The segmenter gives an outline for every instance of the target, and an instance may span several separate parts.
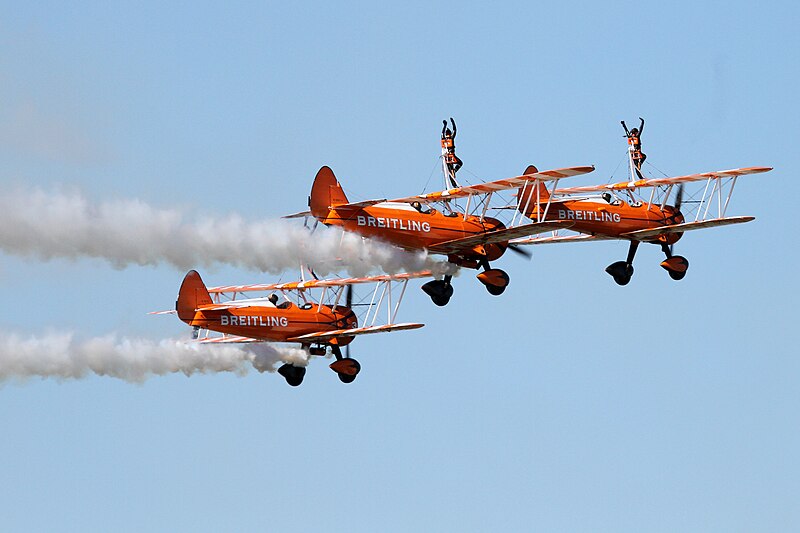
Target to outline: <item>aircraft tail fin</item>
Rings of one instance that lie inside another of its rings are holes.
[[[542,181],[536,179],[534,182],[519,188],[518,193],[519,203],[518,208],[521,213],[526,215],[532,209],[536,208],[539,203],[547,202],[550,196],[549,191]],[[538,173],[537,167],[529,164],[524,173],[525,175]]]
[[[190,270],[186,275],[181,285],[176,303],[176,309],[179,319],[187,323],[191,323],[195,316],[196,309],[200,306],[212,303],[210,295],[198,272],[194,270]]]
[[[331,208],[337,205],[350,203],[349,202],[341,186],[330,167],[324,165],[316,175],[309,198],[309,205],[311,213],[316,219],[325,219],[328,215]]]

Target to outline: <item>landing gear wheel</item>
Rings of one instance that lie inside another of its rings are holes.
[[[668,271],[669,276],[674,280],[678,281],[683,279],[686,275],[686,271],[682,272],[672,271]]]
[[[355,380],[357,376],[355,375],[350,375],[346,374],[338,373],[338,377],[341,382],[346,383],[346,384],[351,383]]]
[[[628,263],[625,261],[618,261],[608,266],[605,270],[608,274],[612,276],[617,284],[623,286],[628,284],[633,274],[634,270],[633,265]]]
[[[480,282],[484,284],[488,292],[494,296],[498,296],[504,292],[510,281],[508,274],[504,271],[499,269],[488,269],[476,276]]]
[[[661,267],[665,269],[673,280],[680,280],[684,278],[688,270],[689,263],[683,256],[671,256],[660,264]]]
[[[306,371],[306,367],[297,367],[288,363],[283,365],[278,369],[278,373],[285,378],[286,382],[291,386],[296,387],[300,385],[303,381]]]
[[[340,359],[331,364],[330,368],[336,372],[340,380],[344,383],[352,383],[356,378],[361,369],[360,363],[356,360],[348,357]]]
[[[498,296],[502,294],[503,294],[507,287],[503,286],[486,285],[486,289],[491,295]]]
[[[434,280],[424,284],[421,289],[430,296],[434,304],[438,306],[446,306],[453,294],[454,290],[452,286],[448,281],[442,280]]]

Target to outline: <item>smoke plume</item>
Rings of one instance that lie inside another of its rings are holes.
[[[301,264],[310,265],[320,274],[343,270],[352,276],[361,276],[380,271],[390,273],[431,269],[441,272],[445,263],[428,258],[425,253],[410,253],[393,246],[369,240],[331,228],[320,227],[314,234],[294,221],[280,220],[247,221],[235,214],[217,218],[205,216],[189,221],[182,211],[175,209],[157,209],[137,199],[92,203],[80,193],[46,192],[40,189],[17,189],[0,194],[0,249],[10,254],[41,259],[63,258],[76,259],[87,257],[104,259],[118,268],[134,265],[169,264],[181,270],[225,264],[247,269],[278,274],[287,269],[297,269]]]
[[[113,335],[78,341],[69,333],[52,333],[39,337],[24,337],[14,334],[7,334],[0,338],[0,381],[12,379],[23,380],[34,377],[64,379],[79,379],[91,374],[111,377],[139,384],[151,376],[179,373],[189,376],[200,373],[230,372],[243,375],[253,368],[260,372],[274,372],[278,363],[287,362],[299,366],[308,365],[309,355],[304,350],[265,343],[236,345],[231,344],[209,345],[172,340],[155,341],[144,339],[119,338]]]

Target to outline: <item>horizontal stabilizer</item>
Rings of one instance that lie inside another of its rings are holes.
[[[620,237],[637,240],[647,240],[665,234],[682,233],[688,231],[707,228],[723,226],[748,222],[754,220],[754,217],[748,216],[740,216],[736,217],[720,218],[661,227],[652,229],[642,230],[622,234]]]
[[[575,224],[573,221],[545,221],[488,232],[440,243],[428,248],[431,252],[447,254],[453,254],[472,249],[476,246],[502,242],[507,242],[513,239],[537,234],[545,232],[568,228]]]
[[[300,218],[309,217],[313,214],[309,211],[302,211],[304,212],[300,212],[288,215],[287,215],[280,218],[287,219]]]

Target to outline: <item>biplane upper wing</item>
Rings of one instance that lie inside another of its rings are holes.
[[[706,228],[723,226],[748,222],[754,220],[755,217],[749,216],[738,216],[723,218],[711,219],[693,222],[684,223],[656,228],[652,229],[640,230],[622,234],[621,237],[637,240],[644,240],[664,234],[677,233]]]
[[[354,278],[344,278],[302,281],[272,284],[235,285],[214,287],[208,288],[209,294],[221,293],[263,291],[280,290],[303,290],[318,287],[335,287],[355,284],[385,282],[386,281],[402,281],[412,279],[428,277],[432,277],[433,273],[429,270],[410,273],[391,274]]]
[[[418,323],[401,323],[397,324],[390,324],[329,331],[307,334],[288,339],[289,341],[298,342],[303,341],[322,342],[341,337],[350,337],[368,334],[381,333],[402,330],[418,329],[424,326],[424,324]]]
[[[697,181],[701,181],[707,179],[736,177],[744,175],[767,172],[773,169],[770,167],[748,167],[742,168],[675,177],[645,179],[634,181],[609,184],[563,188],[557,189],[552,193],[557,195],[578,193],[599,192],[611,190],[623,190],[634,189],[644,187],[652,187]]]
[[[594,171],[594,166],[579,166],[550,170],[503,179],[485,183],[461,187],[391,200],[393,202],[400,202],[409,203],[413,202],[430,203],[464,197],[476,194],[484,194],[521,187],[535,180],[549,181],[588,173]]]
[[[490,244],[500,242],[507,242],[511,240],[544,232],[568,228],[575,224],[573,221],[544,221],[546,222],[533,223],[474,235],[437,244],[428,248],[432,252],[446,254],[453,254],[479,245]]]

